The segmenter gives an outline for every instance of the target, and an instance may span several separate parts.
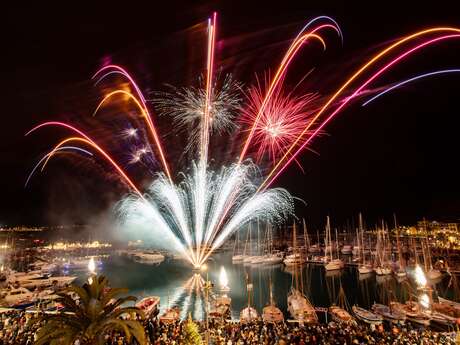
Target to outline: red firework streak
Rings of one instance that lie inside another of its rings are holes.
[[[257,148],[255,155],[256,161],[260,162],[266,154],[274,166],[279,158],[285,154],[290,146],[294,143],[301,133],[304,128],[310,123],[312,116],[316,110],[315,105],[318,95],[314,93],[309,93],[298,96],[294,95],[293,92],[285,93],[282,88],[276,88],[272,95],[263,108],[263,111],[259,113],[265,97],[265,91],[258,82],[257,86],[252,87],[247,91],[248,104],[243,110],[241,119],[241,123],[250,126],[256,123],[254,129],[252,141],[253,147]],[[304,144],[298,142],[297,145]],[[258,122],[256,120],[259,115]]]

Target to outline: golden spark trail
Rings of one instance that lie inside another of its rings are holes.
[[[143,199],[144,199],[143,195],[132,181],[118,164],[98,145],[93,141],[89,139],[85,138],[77,137],[70,137],[63,140],[54,147],[49,154],[42,167],[42,171],[46,165],[49,160],[59,149],[62,146],[69,142],[76,141],[85,143],[89,145],[98,151],[118,172],[125,180],[134,191]]]
[[[93,116],[96,114],[106,101],[113,97],[113,96],[122,94],[128,96],[132,100],[142,113],[142,116],[146,122],[155,142],[159,152],[161,161],[167,175],[171,182],[172,182],[171,176],[169,170],[163,151],[162,152],[160,141],[148,112],[145,107],[143,107],[137,98],[131,93],[127,91],[123,90],[115,90],[106,95],[101,101],[96,108],[93,114]]]
[[[460,29],[452,27],[435,27],[437,28],[426,29],[404,37],[383,50],[374,56],[357,71],[335,92],[318,112],[298,137],[291,145],[270,172],[259,187],[258,191],[266,189],[273,181],[271,178],[276,171],[290,154],[291,157],[287,165],[296,154],[292,155],[291,153],[303,136],[323,113],[328,107],[346,88],[349,85],[359,76],[377,61],[397,47],[413,39],[430,33],[447,31],[445,32],[460,32]],[[286,165],[281,168],[283,171]]]

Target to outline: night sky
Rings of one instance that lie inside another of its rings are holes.
[[[290,77],[299,79],[314,66],[315,70],[304,91],[332,92],[366,57],[394,39],[422,28],[439,25],[460,26],[460,6],[458,1],[430,2],[411,1],[358,3],[354,1],[285,1],[272,3],[264,1],[161,1],[151,1],[148,5],[132,2],[117,6],[111,2],[96,8],[64,4],[46,7],[42,1],[40,5],[2,8],[2,82],[2,131],[0,138],[2,189],[0,200],[0,225],[31,224],[84,223],[103,220],[110,208],[126,191],[100,164],[91,168],[75,159],[55,159],[43,174],[38,174],[26,190],[23,185],[28,173],[39,157],[68,133],[61,130],[50,130],[25,138],[24,133],[39,122],[54,119],[80,124],[90,117],[100,95],[90,79],[99,66],[110,61],[124,66],[133,74],[146,94],[167,83],[190,86],[202,70],[201,60],[204,44],[194,30],[216,9],[219,16],[219,48],[217,62],[222,70],[247,83],[268,69],[273,70],[292,39],[307,20],[319,15],[328,15],[337,20],[345,35],[343,48],[335,35],[326,35],[330,46],[324,54],[309,48],[296,59]],[[328,213],[335,224],[344,224],[362,210],[369,224],[385,217],[389,222],[394,211],[401,223],[411,223],[421,218],[451,220],[460,219],[459,146],[460,111],[458,105],[460,76],[451,74],[420,81],[385,96],[364,109],[358,99],[326,127],[326,135],[314,141],[312,147],[319,155],[305,151],[300,158],[305,173],[293,164],[274,185],[284,187],[306,202],[306,206],[298,203],[297,215],[305,218],[314,226],[320,226]],[[379,81],[377,87],[425,72],[449,68],[460,68],[460,40],[449,40],[415,55]],[[181,141],[164,138],[171,160],[179,160]],[[218,145],[221,159],[232,150],[222,143]],[[161,129],[171,130],[162,118]]]

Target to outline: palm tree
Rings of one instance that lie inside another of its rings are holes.
[[[183,339],[183,344],[186,345],[201,345],[204,343],[203,342],[200,335],[198,327],[193,321],[190,314],[189,315],[188,319],[184,326],[182,333]]]
[[[121,307],[125,302],[135,301],[136,297],[131,296],[118,298],[116,296],[127,293],[129,289],[108,287],[108,280],[103,276],[94,275],[82,286],[72,285],[60,292],[57,301],[63,305],[65,311],[55,315],[44,315],[38,318],[36,322],[44,323],[37,335],[36,345],[74,344],[77,339],[81,345],[100,345],[105,344],[105,336],[112,331],[122,332],[129,342],[133,338],[141,345],[147,345],[144,329],[142,323],[134,319],[126,320],[121,317],[125,315],[139,316],[142,320],[144,316],[143,312],[136,307]]]

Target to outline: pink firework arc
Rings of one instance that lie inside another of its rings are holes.
[[[294,214],[293,199],[284,188],[269,188],[275,180],[322,131],[334,117],[380,77],[411,56],[431,46],[460,37],[460,28],[438,27],[427,29],[402,37],[377,53],[354,72],[350,74],[331,96],[321,98],[316,92],[298,93],[297,89],[288,90],[284,85],[291,64],[300,50],[309,42],[326,50],[327,45],[324,35],[327,31],[335,32],[343,42],[342,33],[337,23],[330,17],[322,16],[309,21],[292,41],[274,74],[262,87],[258,81],[244,92],[245,98],[233,89],[238,84],[227,78],[219,89],[216,74],[215,48],[217,40],[217,16],[215,12],[207,24],[208,38],[203,88],[177,90],[154,102],[158,109],[173,116],[178,123],[193,125],[195,135],[190,140],[195,156],[189,164],[190,168],[187,173],[173,173],[155,119],[141,90],[127,70],[115,64],[107,65],[96,72],[93,78],[98,85],[111,75],[122,76],[129,84],[128,88],[114,89],[106,93],[94,112],[94,116],[115,99],[130,102],[138,111],[145,126],[125,128],[122,135],[125,140],[142,139],[146,142],[141,146],[135,146],[130,164],[145,163],[148,156],[162,168],[157,170],[149,186],[145,189],[141,188],[119,162],[95,139],[73,125],[56,121],[39,124],[26,134],[51,126],[63,127],[72,132],[73,136],[63,139],[39,160],[27,179],[26,185],[34,172],[45,167],[48,161],[56,155],[71,151],[90,156],[94,154],[104,159],[115,171],[131,192],[117,203],[116,211],[123,226],[138,231],[145,231],[158,240],[156,244],[160,247],[179,252],[195,267],[200,267],[225,240],[245,224],[257,220],[278,224]],[[236,123],[244,140],[240,141],[241,149],[235,161],[212,169],[209,162],[211,136],[216,130],[221,131]],[[456,72],[452,69],[422,75],[398,84],[374,97],[370,101],[395,88],[425,76]],[[270,161],[268,173],[262,176],[253,161],[260,163],[265,160]]]

